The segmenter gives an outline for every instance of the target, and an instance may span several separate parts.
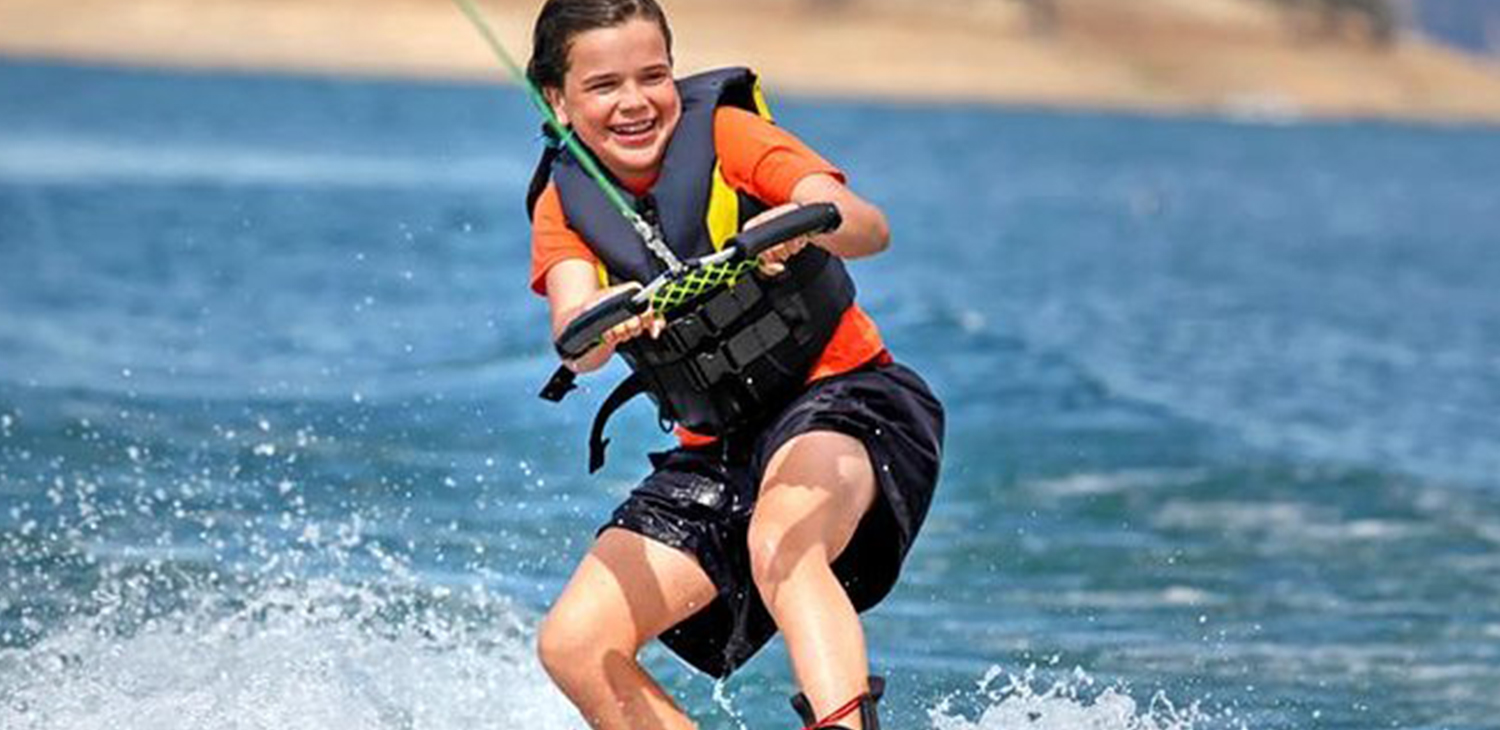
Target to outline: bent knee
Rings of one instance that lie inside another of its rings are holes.
[[[781,584],[789,578],[803,561],[811,560],[826,564],[832,561],[822,543],[806,535],[799,535],[796,528],[769,521],[752,522],[747,538],[752,577],[756,585],[763,588]]]
[[[536,645],[537,656],[549,675],[562,684],[571,678],[584,678],[602,669],[608,656],[623,654],[633,658],[640,648],[639,644],[622,631],[611,631],[609,622],[580,613],[554,608],[543,621],[538,630]]]

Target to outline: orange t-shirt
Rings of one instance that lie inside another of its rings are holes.
[[[844,181],[843,173],[785,130],[746,110],[723,106],[714,113],[714,138],[720,166],[725,182],[773,207],[789,201],[795,185],[810,174],[825,173]],[[569,259],[580,259],[595,264],[599,261],[579,234],[569,227],[555,185],[550,183],[537,201],[533,215],[530,288],[545,297],[547,272],[556,264]],[[885,352],[876,323],[855,303],[848,308],[808,378],[809,382],[856,369]],[[713,440],[678,428],[678,434],[686,445],[699,445]]]

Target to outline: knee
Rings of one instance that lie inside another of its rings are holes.
[[[800,561],[811,557],[809,546],[802,543],[788,526],[768,521],[751,523],[748,535],[748,548],[752,578],[763,594],[786,581],[792,574]]]
[[[633,657],[639,647],[620,637],[612,636],[604,623],[596,618],[564,610],[554,609],[543,621],[537,633],[536,652],[541,664],[554,681],[564,688],[593,682],[602,674],[608,655],[621,653]]]

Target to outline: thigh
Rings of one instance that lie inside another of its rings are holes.
[[[876,481],[869,455],[864,445],[856,438],[839,432],[819,430],[803,433],[785,441],[767,460],[750,529],[753,553],[758,546],[789,555],[817,552],[830,563],[844,550],[876,498]]]
[[[635,650],[707,605],[715,598],[716,588],[694,558],[685,552],[639,534],[613,527],[602,532],[593,547],[580,563],[546,619],[548,623],[558,622],[587,633],[595,638]]]

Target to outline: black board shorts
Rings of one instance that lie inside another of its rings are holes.
[[[762,428],[700,448],[679,448],[649,455],[654,470],[627,498],[600,529],[622,528],[691,554],[714,583],[718,595],[709,605],[659,636],[662,642],[690,665],[714,677],[725,678],[760,650],[778,631],[751,577],[747,534],[764,467],[776,450],[793,437],[813,431],[834,431],[861,440],[871,459],[878,486],[877,498],[833,568],[858,612],[877,605],[894,587],[903,561],[926,516],[938,479],[944,421],[943,408],[917,374],[900,364],[884,362],[816,381]]]

